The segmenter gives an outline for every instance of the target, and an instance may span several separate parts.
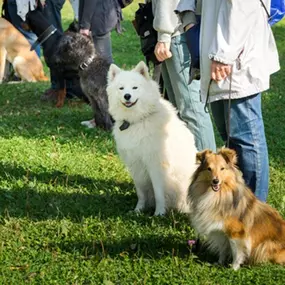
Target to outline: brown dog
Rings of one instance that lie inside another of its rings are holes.
[[[200,164],[194,175],[189,191],[189,198],[192,204],[192,224],[199,234],[206,235],[208,239],[209,249],[219,254],[219,263],[223,264],[229,256],[233,259],[233,269],[237,270],[244,263],[254,264],[261,262],[271,262],[285,265],[285,221],[277,211],[267,204],[259,201],[245,184],[241,172],[236,168],[237,159],[235,151],[230,149],[225,148],[216,153],[206,150],[197,154],[197,160]]]
[[[30,51],[31,46],[27,39],[11,24],[6,20],[4,18],[0,18],[0,82],[1,84],[4,76],[6,60],[7,60],[12,64],[16,74],[24,81],[32,82],[41,81],[48,81],[48,79],[45,75],[43,71],[43,67],[42,63],[37,55],[34,51]]]

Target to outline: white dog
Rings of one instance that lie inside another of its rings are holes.
[[[149,76],[147,67],[144,62],[140,62],[132,71],[125,71],[113,64],[110,67],[108,75],[108,84],[107,91],[109,103],[109,111],[115,121],[113,132],[119,155],[128,168],[135,183],[138,199],[135,211],[141,211],[147,206],[155,206],[155,215],[163,215],[169,209],[176,209],[182,212],[189,212],[189,206],[186,199],[191,177],[196,168],[195,159],[197,150],[196,149],[193,135],[186,126],[178,117],[174,108],[169,102],[161,98],[158,85]]]

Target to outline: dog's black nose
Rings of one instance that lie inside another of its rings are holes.
[[[219,179],[216,179],[216,178],[212,180],[213,184],[216,184],[214,185],[219,184]]]
[[[127,94],[124,95],[125,100],[130,100],[131,96],[131,95],[127,93]]]

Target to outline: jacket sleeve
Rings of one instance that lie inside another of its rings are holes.
[[[263,9],[259,1],[246,0],[225,0],[221,2],[220,7],[217,7],[218,11],[216,34],[213,38],[212,44],[209,51],[209,58],[222,63],[229,64],[233,64],[242,52],[245,44],[250,35],[255,22],[260,15],[259,9]]]
[[[188,11],[192,11],[195,12],[196,8],[196,0],[180,0],[177,6],[175,11],[179,13]]]
[[[175,12],[180,16],[183,27],[184,29],[188,24],[192,23],[194,24],[196,23],[196,19],[195,15],[196,11],[196,0],[180,0],[177,7],[176,6]]]
[[[98,0],[81,0],[79,1],[83,1],[82,13],[80,21],[80,28],[83,29],[90,29],[91,25],[92,18],[94,13],[96,9],[96,4],[97,6],[100,1]]]
[[[176,6],[173,0],[155,0],[155,7],[153,12],[154,18],[153,25],[154,29],[158,32],[158,39],[156,39],[160,42],[170,42],[171,40],[171,36],[175,31],[177,24],[177,17],[178,17],[174,12]]]

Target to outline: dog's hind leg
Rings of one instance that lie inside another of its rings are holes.
[[[0,83],[2,83],[4,76],[5,72],[6,60],[7,52],[5,48],[3,47],[1,47],[0,50]]]
[[[35,82],[37,81],[32,73],[32,72],[27,66],[25,59],[20,56],[16,56],[18,57],[15,57],[12,64],[13,64],[13,67],[17,75],[24,81],[31,82]]]
[[[278,264],[285,265],[285,249],[282,250],[275,254],[273,261],[273,262]]]

